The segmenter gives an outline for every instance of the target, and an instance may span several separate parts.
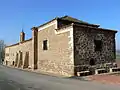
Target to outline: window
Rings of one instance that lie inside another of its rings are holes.
[[[101,51],[102,49],[102,41],[100,40],[94,40],[95,46],[95,51]]]
[[[48,50],[47,44],[47,40],[44,40],[43,43],[43,50]]]

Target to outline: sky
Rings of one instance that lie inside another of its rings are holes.
[[[4,40],[6,44],[11,44],[15,43],[19,41],[19,36],[22,29],[23,27],[23,29],[26,34],[26,39],[27,39],[31,38],[32,32],[31,33],[31,28],[34,26],[38,26],[58,16],[60,17],[66,15],[68,15],[87,22],[95,24],[100,24],[102,28],[106,28],[114,30],[117,30],[118,32],[116,35],[116,45],[117,49],[120,49],[120,7],[120,0],[0,0],[0,39],[2,39]]]

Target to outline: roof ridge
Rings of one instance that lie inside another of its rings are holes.
[[[80,20],[71,16],[66,15],[60,18],[63,19],[64,19],[68,17],[69,18],[76,20],[78,22],[82,22],[88,24],[89,24],[89,23],[82,20]]]

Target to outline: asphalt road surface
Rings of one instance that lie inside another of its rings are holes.
[[[16,69],[10,68],[0,65],[0,90],[120,90],[120,86],[115,85],[111,85],[99,83],[89,81],[73,79],[69,78],[55,77],[47,75],[40,74],[24,71]]]

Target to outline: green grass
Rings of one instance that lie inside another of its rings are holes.
[[[120,55],[116,55],[116,59],[120,59]]]

